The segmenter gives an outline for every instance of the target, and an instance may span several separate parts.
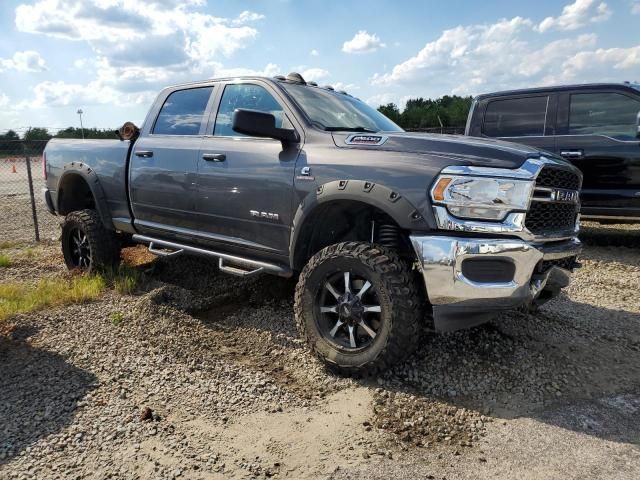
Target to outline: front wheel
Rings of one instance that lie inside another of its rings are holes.
[[[66,217],[62,229],[62,251],[66,265],[71,270],[78,269],[91,272],[101,268],[116,266],[120,259],[120,244],[115,233],[105,228],[98,214],[95,210],[86,209],[69,213]]]
[[[372,373],[383,370],[407,357],[417,348],[421,331],[422,299],[415,276],[406,261],[402,260],[394,251],[381,246],[357,242],[346,242],[329,246],[312,257],[301,273],[296,289],[295,308],[296,323],[300,333],[307,341],[314,352],[327,364],[346,373],[358,371]]]

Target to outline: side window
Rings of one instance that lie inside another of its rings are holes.
[[[610,93],[588,93],[571,95],[569,119],[569,134],[578,135],[605,135],[616,139],[629,140],[636,139],[637,131],[637,118],[640,111],[640,101],[624,95],[612,92]]]
[[[203,87],[176,91],[170,94],[165,101],[156,120],[152,134],[177,135],[198,135],[213,87]]]
[[[285,117],[282,108],[269,92],[261,86],[253,84],[232,84],[225,87],[215,122],[214,135],[221,136],[245,136],[232,130],[232,116],[235,109],[251,109],[269,113],[275,116],[276,120],[276,127],[281,128]]]
[[[548,103],[548,96],[535,96],[537,97],[518,98],[490,101],[486,109],[483,128],[483,134],[492,137],[544,136],[545,121]]]

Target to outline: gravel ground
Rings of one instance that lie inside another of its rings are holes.
[[[585,225],[584,238],[589,243],[582,257],[583,267],[566,293],[534,314],[509,313],[484,326],[467,331],[428,335],[421,350],[404,364],[377,378],[344,378],[328,373],[297,338],[292,319],[293,282],[271,277],[246,280],[219,274],[213,263],[187,256],[149,261],[142,249],[127,249],[125,257],[145,274],[145,281],[137,295],[123,296],[110,291],[96,302],[19,316],[0,324],[0,478],[472,478],[638,478],[640,474],[640,302],[636,294],[640,279],[640,227]],[[0,269],[0,282],[64,275],[57,244],[34,247],[28,255],[23,247],[7,251],[18,259],[11,268]]]

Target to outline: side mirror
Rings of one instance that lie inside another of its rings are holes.
[[[637,132],[636,133],[636,137],[639,138],[640,138],[640,112],[638,112],[636,123]]]
[[[273,138],[286,143],[293,143],[298,141],[298,137],[295,130],[289,129],[277,128],[274,115],[264,112],[246,109],[236,109],[233,114],[232,119],[232,129],[236,132],[247,135],[266,138]]]

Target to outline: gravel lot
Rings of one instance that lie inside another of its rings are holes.
[[[588,244],[582,257],[583,267],[566,293],[534,314],[511,313],[473,330],[428,336],[422,349],[411,360],[378,378],[342,378],[327,372],[298,339],[292,321],[293,282],[271,277],[246,280],[219,274],[213,263],[187,256],[153,261],[139,248],[126,250],[126,258],[145,272],[145,283],[136,295],[124,296],[111,291],[95,302],[19,316],[0,324],[0,478],[381,478],[604,478],[637,479],[640,472],[640,227],[588,224],[583,235]],[[23,248],[2,251],[17,259],[12,267],[0,270],[0,282],[65,275],[57,245],[34,247],[27,256]]]

